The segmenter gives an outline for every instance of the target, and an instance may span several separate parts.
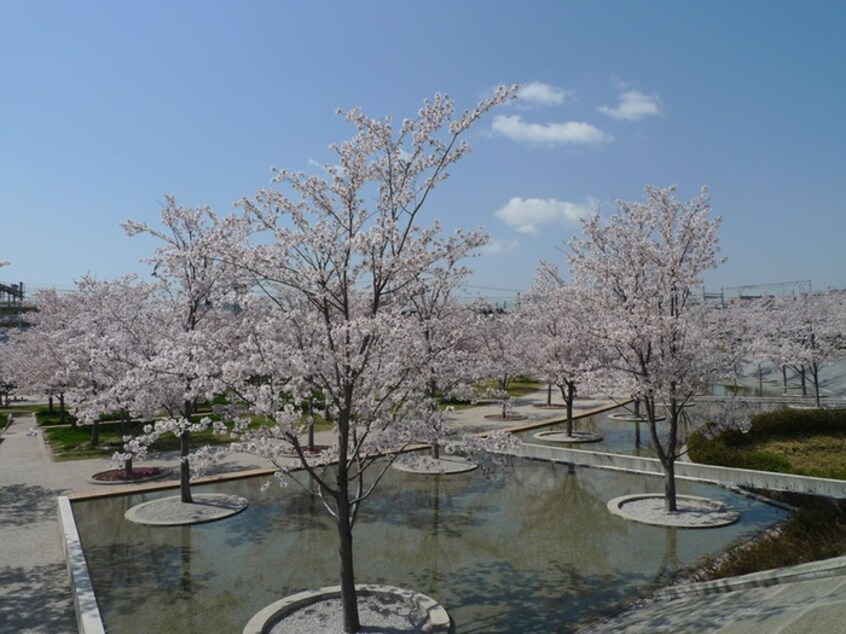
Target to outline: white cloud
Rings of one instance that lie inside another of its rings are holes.
[[[584,216],[594,213],[598,210],[599,202],[590,196],[582,203],[575,203],[551,199],[545,199],[512,197],[507,204],[495,212],[495,216],[510,225],[516,227],[519,232],[534,235],[538,235],[538,225],[545,224],[560,224],[575,223]]]
[[[618,96],[619,102],[616,107],[602,106],[597,110],[615,119],[633,121],[641,119],[648,116],[653,116],[661,114],[661,99],[655,94],[649,94],[634,90],[626,90]]]
[[[546,144],[551,145],[569,144],[590,145],[600,145],[612,142],[613,136],[605,133],[590,124],[582,122],[551,123],[547,124],[524,123],[520,115],[497,115],[492,121],[492,130],[502,134],[515,141]]]
[[[315,168],[319,168],[322,169],[323,165],[316,160],[312,158],[309,158],[307,162],[308,166]]]
[[[547,84],[540,82],[534,81],[521,86],[518,92],[518,97],[520,101],[526,102],[534,105],[549,106],[563,104],[568,98],[572,96],[572,92]]]

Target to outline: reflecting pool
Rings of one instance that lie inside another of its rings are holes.
[[[721,529],[679,530],[631,523],[607,512],[606,501],[621,494],[662,490],[660,478],[526,460],[512,459],[489,480],[477,472],[451,476],[421,476],[392,470],[363,509],[355,530],[356,581],[403,586],[429,595],[446,605],[460,633],[533,632],[570,631],[613,610],[674,571],[751,535],[785,516],[786,512],[718,487],[679,481],[680,493],[706,496],[730,503],[742,513],[741,522]],[[319,502],[297,486],[260,488],[265,479],[248,479],[195,488],[243,495],[251,501],[245,512],[222,521],[187,527],[153,527],[127,522],[122,515],[131,505],[174,493],[170,491],[75,502],[73,508],[106,627],[111,632],[239,632],[253,614],[271,602],[297,591],[338,584],[335,529]]]
[[[650,435],[648,423],[617,420],[610,417],[614,414],[627,412],[622,407],[607,412],[574,420],[574,431],[598,434],[603,437],[601,441],[588,443],[564,443],[535,438],[534,434],[540,431],[566,430],[566,422],[528,431],[520,432],[516,435],[523,442],[601,452],[625,454],[646,457],[657,457]],[[681,424],[682,435],[686,435],[720,414],[725,406],[721,401],[704,400],[684,409]],[[751,416],[756,413],[786,407],[783,403],[768,401],[740,401],[731,405],[733,417]],[[669,427],[664,420],[657,424],[660,439],[664,442]]]

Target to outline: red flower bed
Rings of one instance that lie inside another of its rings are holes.
[[[133,478],[127,478],[124,469],[116,469],[100,472],[93,475],[91,479],[104,482],[130,482],[155,477],[162,474],[162,468],[158,467],[133,467]]]

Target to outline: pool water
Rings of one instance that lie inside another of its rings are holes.
[[[423,476],[391,470],[372,498],[365,503],[355,529],[356,581],[406,587],[432,596],[448,609],[458,632],[567,632],[613,611],[678,569],[745,539],[786,516],[784,511],[715,486],[679,481],[680,494],[702,495],[728,502],[741,512],[741,522],[725,528],[691,530],[662,528],[629,522],[606,511],[606,501],[623,494],[663,490],[661,478],[511,458],[490,480],[478,472],[448,476]],[[260,488],[265,479],[257,478],[197,487],[196,491],[233,493],[250,499],[246,511],[222,521],[186,527],[152,527],[127,522],[122,515],[130,507],[173,491],[74,502],[73,507],[95,590],[108,631],[115,633],[142,631],[224,633],[241,631],[245,623],[262,607],[291,593],[339,583],[335,526],[319,501],[298,486]]]

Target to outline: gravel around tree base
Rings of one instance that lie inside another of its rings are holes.
[[[362,625],[360,632],[370,634],[388,634],[423,633],[432,631],[427,612],[419,606],[400,597],[384,594],[360,594],[358,600],[360,621]],[[318,601],[286,615],[269,630],[269,634],[344,634],[342,605],[340,598],[328,598]]]

